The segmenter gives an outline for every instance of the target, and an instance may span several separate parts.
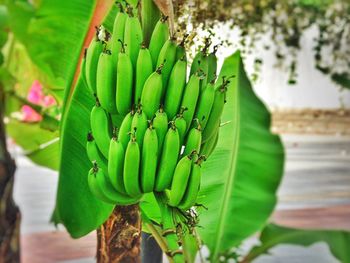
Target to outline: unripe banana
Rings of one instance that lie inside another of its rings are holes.
[[[110,181],[113,186],[118,192],[122,193],[126,193],[124,185],[123,176],[123,171],[125,152],[124,148],[122,144],[118,139],[117,135],[115,130],[115,133],[112,138],[110,142],[109,152],[108,165],[108,173]]]
[[[151,123],[149,128],[145,132],[142,150],[141,161],[141,188],[144,193],[152,192],[154,188],[158,157],[158,139],[157,134]]]
[[[131,110],[132,102],[133,80],[133,67],[129,56],[125,53],[124,46],[123,46],[118,58],[117,72],[116,97],[115,95],[117,109],[120,114],[125,115]],[[108,99],[112,100],[113,96]]]
[[[222,84],[215,90],[215,95],[213,104],[211,112],[209,116],[208,121],[202,135],[203,142],[205,142],[211,138],[214,134],[216,130],[220,123],[220,119],[224,108],[226,91],[229,82],[228,80],[224,80]]]
[[[182,108],[177,116],[174,121],[176,126],[178,130],[180,141],[180,148],[183,144],[186,132],[187,126],[185,119],[183,118],[183,114],[186,109],[184,109]]]
[[[178,207],[183,210],[187,210],[189,209],[196,204],[197,196],[200,189],[201,175],[201,163],[204,159],[203,157],[199,157],[197,161],[192,165],[192,168],[190,176],[187,184],[186,191]]]
[[[179,153],[180,145],[179,136],[178,131],[174,123],[172,122],[170,127],[165,137],[159,165],[158,170],[158,177],[157,175],[155,190],[158,191],[163,191],[170,186],[172,178],[173,173],[177,163]]]
[[[103,168],[107,168],[107,164],[108,162],[107,160],[103,155],[98,148],[93,136],[91,132],[89,132],[87,136],[87,142],[86,147],[87,155],[90,161],[92,162],[96,162],[99,166]]]
[[[137,203],[140,200],[141,196],[138,196],[134,198],[125,195],[118,192],[113,188],[105,174],[103,169],[99,168],[95,162],[93,168],[89,171],[88,178],[88,184],[91,191],[96,197],[105,202],[117,205],[129,205]]]
[[[206,54],[204,51],[200,51],[195,57],[193,62],[192,62],[190,74],[194,74],[197,72],[202,72],[203,76],[204,77],[200,80],[200,84],[201,90],[202,92],[207,83],[206,82],[207,75],[208,69],[208,58]]]
[[[141,0],[141,18],[143,33],[144,39],[146,46],[149,46],[149,43],[151,36],[158,21],[157,21],[160,17],[160,12],[153,0]]]
[[[139,104],[140,102],[143,88],[146,81],[153,71],[152,60],[149,50],[143,45],[142,46],[138,55],[136,69],[136,80],[135,89],[134,104]]]
[[[189,81],[187,85],[186,86],[183,97],[181,107],[188,109],[184,112],[183,116],[186,122],[187,126],[187,130],[188,130],[192,122],[197,103],[200,90],[200,80],[199,75],[195,74],[191,76]]]
[[[97,101],[96,106],[93,107],[91,111],[90,122],[92,133],[95,139],[95,141],[99,149],[106,159],[107,158],[108,158],[109,147],[110,139],[111,141],[112,130],[110,116],[99,104]]]
[[[188,155],[192,153],[194,151],[198,153],[199,153],[201,145],[202,140],[202,136],[201,127],[199,123],[197,128],[193,128],[190,130],[188,135],[187,138],[183,155]]]
[[[90,44],[88,50],[87,48],[86,57],[86,61],[85,74],[87,83],[89,88],[96,94],[96,85],[97,67],[100,55],[102,53],[103,49],[103,42],[95,38],[94,38]]]
[[[100,176],[104,176],[100,174],[99,169],[96,164],[94,167],[90,169],[89,173],[88,174],[88,185],[91,192],[94,196],[104,202],[112,204],[115,204],[115,202],[107,197],[103,192],[99,185],[99,183],[97,180],[97,175]]]
[[[115,74],[114,70],[113,61],[110,51],[106,50],[100,55],[97,68],[97,78],[96,80],[97,96],[99,100],[102,107],[111,113],[116,113],[116,109],[115,100],[110,98],[115,98]]]
[[[131,132],[134,132],[136,137],[136,140],[140,148],[142,148],[143,141],[145,132],[146,132],[148,125],[147,117],[143,111],[139,108],[134,115],[132,122],[131,128]]]
[[[170,74],[175,62],[176,56],[176,45],[173,39],[170,39],[165,42],[159,54],[157,62],[157,67],[159,67],[163,64],[162,75],[163,84],[162,91],[162,97],[164,97]]]
[[[201,155],[205,156],[207,158],[211,155],[215,148],[217,144],[219,136],[219,128],[218,126],[217,130],[212,137],[203,144],[202,143],[200,154]]]
[[[124,39],[126,54],[129,55],[131,61],[134,69],[136,68],[136,64],[139,51],[141,44],[143,41],[143,35],[141,25],[139,20],[138,17],[133,15],[132,12],[132,8],[129,6],[127,10],[128,14],[125,25]]]
[[[142,192],[140,186],[139,170],[140,166],[140,149],[135,137],[135,134],[132,134],[132,136],[128,144],[125,155],[124,166],[124,184],[127,194],[131,196],[139,196]]]
[[[186,187],[191,171],[193,159],[192,158],[192,154],[185,156],[180,160],[176,166],[171,184],[171,188],[169,192],[169,200],[168,204],[174,207],[178,206],[181,201],[186,190]]]
[[[185,35],[184,39],[182,41],[178,46],[177,44],[176,57],[176,61],[180,60],[178,59],[182,59],[186,61],[187,61],[187,57],[185,47],[185,43],[186,37],[189,35]]]
[[[187,62],[182,58],[176,62],[172,70],[166,92],[165,97],[164,109],[166,112],[169,119],[173,119],[176,115],[178,111],[180,106],[184,88],[186,83],[187,69]]]
[[[168,129],[168,119],[166,114],[163,109],[164,108],[160,108],[156,113],[154,118],[152,122],[153,123],[153,127],[156,131],[158,139],[158,154],[161,155],[163,146],[164,139],[167,133]]]
[[[134,114],[134,112],[133,110],[127,114],[122,122],[121,126],[120,126],[118,138],[119,140],[122,144],[125,150],[130,140],[130,134],[132,122]]]
[[[201,125],[202,129],[204,129],[208,121],[212,106],[214,102],[215,92],[214,80],[213,82],[207,84],[207,86],[201,94],[198,103],[196,110],[195,116],[199,121]]]
[[[113,62],[113,72],[116,73],[117,71],[118,59],[120,50],[122,49],[122,45],[120,41],[118,40],[124,41],[125,23],[126,23],[127,15],[124,11],[121,3],[119,3],[120,10],[117,15],[114,21],[113,30],[111,37],[111,38],[108,44],[110,48],[112,54]]]
[[[214,51],[208,55],[208,68],[207,79],[207,83],[211,82],[212,81],[216,78],[217,68],[217,59],[216,54],[218,46],[214,46]]]
[[[168,40],[169,36],[169,29],[167,23],[167,18],[169,17],[162,16],[160,20],[157,23],[152,34],[149,46],[150,54],[151,52],[152,62],[153,66],[156,67],[158,59],[159,54],[165,42]]]
[[[113,200],[116,205],[129,205],[134,204],[138,202],[142,196],[142,195],[129,196],[121,193],[116,190],[112,185],[108,177],[103,169],[99,168],[98,167],[98,171],[96,175],[97,182],[102,192],[108,199]]]
[[[148,119],[151,119],[158,109],[160,105],[161,99],[163,82],[162,81],[162,67],[159,67],[156,71],[149,76],[144,85],[142,92],[141,98],[141,102],[142,108],[146,115]]]

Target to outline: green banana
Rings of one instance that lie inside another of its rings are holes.
[[[151,124],[149,128],[145,132],[142,150],[141,161],[141,188],[143,193],[152,192],[154,187],[157,167],[158,155],[158,139],[156,131]]]
[[[202,92],[205,87],[206,87],[207,83],[208,67],[209,59],[207,55],[207,51],[209,46],[210,46],[211,42],[209,38],[208,37],[205,41],[205,45],[203,49],[196,54],[191,66],[190,75],[195,74],[195,73],[200,71],[202,72],[204,76],[201,80],[201,85],[200,83],[201,89]]]
[[[91,111],[90,122],[92,133],[95,139],[97,145],[102,154],[107,158],[108,158],[109,147],[110,139],[111,141],[112,130],[110,117],[108,113],[101,107],[98,101],[97,101],[95,106],[93,107]]]
[[[167,133],[168,129],[168,118],[162,107],[156,112],[155,116],[152,121],[153,127],[156,131],[158,139],[158,154],[161,155],[164,139]]]
[[[120,3],[119,8],[120,10],[117,15],[114,21],[113,27],[113,31],[112,33],[110,42],[112,55],[117,54],[119,53],[122,48],[122,45],[119,40],[125,41],[124,40],[125,28],[127,17],[128,15],[124,12],[123,7]]]
[[[183,144],[186,132],[187,126],[185,119],[183,118],[183,114],[186,109],[185,108],[181,108],[180,112],[176,117],[174,121],[179,133],[180,142],[180,146],[184,145]]]
[[[164,16],[162,16],[160,20],[157,23],[155,27],[150,40],[149,49],[151,54],[153,67],[156,67],[158,59],[158,57],[163,46],[166,41],[168,40],[169,36],[169,29],[167,23],[167,21],[168,17]]]
[[[140,107],[139,108],[134,115],[132,122],[131,128],[131,132],[135,132],[136,140],[140,148],[142,148],[143,141],[145,132],[146,132],[148,125],[147,117]]]
[[[162,75],[163,84],[162,91],[162,98],[164,97],[170,74],[175,62],[176,56],[176,45],[174,39],[170,39],[165,42],[159,54],[157,62],[157,67],[159,67],[163,64]]]
[[[216,45],[214,48],[213,52],[208,55],[208,68],[207,79],[207,83],[209,83],[215,79],[216,78],[217,68],[217,59],[216,54],[218,46]]]
[[[158,191],[163,191],[170,186],[172,178],[173,173],[177,163],[179,153],[180,145],[179,136],[178,131],[174,123],[175,122],[171,122],[171,127],[169,128],[164,140],[164,143],[162,151],[159,165],[158,170],[158,177],[157,175],[155,190]]]
[[[153,0],[141,0],[141,18],[143,33],[145,44],[148,46],[153,31],[160,17],[160,12]]]
[[[193,128],[189,131],[186,142],[184,151],[183,155],[188,155],[194,151],[198,153],[199,153],[201,145],[202,140],[202,136],[201,127],[199,123],[198,124],[197,128]]]
[[[128,195],[133,196],[137,196],[141,194],[142,193],[140,185],[139,171],[140,165],[140,149],[138,144],[136,140],[135,134],[133,133],[126,149],[124,164],[124,183],[125,189]]]
[[[107,166],[107,160],[103,155],[98,148],[93,136],[91,132],[89,132],[87,136],[87,142],[86,147],[87,155],[90,161],[93,162],[97,162],[102,168],[106,168]]]
[[[182,58],[176,62],[171,72],[165,96],[164,110],[165,110],[167,114],[169,119],[173,119],[178,111],[180,106],[183,92],[186,83],[187,69],[187,62]]]
[[[201,156],[198,159],[192,166],[192,168],[189,179],[187,184],[186,191],[178,207],[183,210],[187,210],[189,209],[196,204],[197,196],[200,189],[201,175],[201,162],[206,159]]]
[[[142,90],[141,101],[142,108],[146,115],[148,119],[151,119],[158,109],[160,105],[161,101],[162,89],[163,84],[162,79],[162,66],[159,66],[156,71],[151,74],[147,79]]]
[[[90,190],[93,186],[95,190],[93,191],[103,196],[97,196],[98,198],[100,197],[104,198],[100,200],[110,203],[118,205],[130,205],[139,202],[141,195],[140,195],[133,197],[128,196],[121,193],[120,193],[114,189],[104,171],[99,167],[95,164],[91,171],[90,169],[88,180],[89,186],[91,185]]]
[[[99,40],[97,39],[99,38],[94,38],[91,42],[88,49],[87,48],[86,57],[86,62],[85,73],[86,79],[88,86],[93,93],[96,93],[96,87],[97,67],[100,55],[102,53],[103,49],[103,42]]]
[[[177,207],[181,201],[186,190],[186,186],[191,172],[192,164],[193,161],[192,154],[184,156],[181,160],[180,160],[176,166],[171,184],[171,187],[169,193],[169,199],[168,203],[170,206]]]
[[[99,58],[97,69],[97,78],[96,80],[97,96],[99,100],[102,107],[111,113],[117,113],[116,109],[115,100],[111,99],[115,97],[115,75],[112,56],[109,50],[105,50],[101,54]]]
[[[128,5],[127,10],[128,16],[125,23],[124,41],[126,48],[125,46],[126,53],[130,58],[131,61],[134,69],[136,68],[137,59],[139,52],[140,47],[142,42],[143,42],[143,35],[142,31],[141,24],[137,16],[135,16],[132,12],[132,7]]]
[[[215,88],[214,84],[215,78],[212,82],[208,83],[206,87],[199,97],[198,105],[196,109],[195,118],[197,118],[200,122],[202,129],[204,129],[206,125],[214,102],[215,92]]]
[[[177,44],[176,57],[176,61],[180,60],[178,59],[182,59],[186,61],[187,61],[187,57],[185,47],[185,43],[186,39],[188,36],[188,34],[185,34],[180,44],[178,46]]]
[[[186,86],[182,100],[181,108],[187,108],[183,115],[187,125],[187,129],[185,130],[188,130],[192,122],[197,103],[200,90],[200,77],[196,74],[195,74],[191,76],[189,81],[187,85]]]
[[[104,202],[112,204],[115,204],[115,202],[107,197],[103,192],[101,188],[100,187],[99,183],[96,178],[98,174],[98,176],[102,176],[98,167],[94,164],[93,168],[91,168],[88,174],[88,185],[91,192],[94,196]]]
[[[120,114],[125,115],[131,110],[132,102],[133,80],[133,67],[129,56],[125,52],[124,45],[120,39],[122,46],[121,51],[118,56],[117,75],[116,92],[116,96],[114,97],[116,102],[117,109]],[[112,97],[108,98],[112,101]]]
[[[220,118],[222,114],[224,108],[226,91],[227,90],[227,86],[230,82],[224,78],[222,83],[215,91],[215,95],[213,104],[212,109],[210,114],[205,128],[202,135],[203,142],[205,142],[211,138],[214,134],[216,130],[220,123]]]
[[[117,132],[115,129],[113,137],[110,142],[109,150],[108,167],[108,173],[110,181],[115,189],[119,192],[124,193],[126,193],[123,180],[123,171],[125,152],[124,148],[117,136]]]
[[[136,67],[136,81],[135,88],[134,103],[136,104],[140,103],[143,88],[146,81],[148,77],[152,74],[153,70],[152,61],[151,55],[148,49],[147,49],[143,44],[138,55]]]
[[[108,43],[112,54],[113,62],[113,73],[117,72],[118,58],[119,53],[122,48],[122,43],[118,40],[124,41],[125,23],[126,23],[127,15],[124,11],[122,5],[119,1],[119,8],[120,10],[117,15],[114,21],[113,30],[110,41]]]
[[[219,136],[219,126],[216,131],[212,137],[204,143],[202,144],[200,152],[200,155],[202,155],[208,158],[214,150],[217,144]]]
[[[119,135],[118,137],[124,148],[125,150],[130,140],[130,134],[132,122],[134,114],[135,114],[133,110],[127,114],[123,120],[120,127],[119,131]]]

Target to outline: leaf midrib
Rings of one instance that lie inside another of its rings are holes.
[[[218,252],[221,245],[223,233],[226,223],[226,217],[228,210],[228,206],[230,198],[230,193],[232,192],[234,177],[235,177],[235,170],[232,169],[236,167],[239,146],[240,126],[240,106],[238,96],[239,92],[238,88],[239,70],[239,63],[236,68],[238,69],[236,74],[237,78],[234,85],[231,86],[236,90],[233,94],[237,96],[235,96],[233,101],[235,108],[235,114],[233,119],[233,123],[236,127],[234,136],[235,148],[233,152],[232,151],[230,166],[230,171],[234,171],[234,172],[230,173],[229,179],[226,185],[223,199],[224,203],[220,212],[218,219],[224,219],[224,222],[218,224],[217,231],[218,235],[217,235],[216,243],[214,247],[213,256],[214,261],[218,256]]]

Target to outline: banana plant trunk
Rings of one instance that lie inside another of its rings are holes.
[[[141,219],[138,205],[132,205],[128,206],[117,206],[107,221],[97,231],[98,242],[97,247],[97,263],[114,263],[118,262],[133,263],[141,262],[141,258],[140,254],[141,250]]]
[[[0,263],[13,263],[20,262],[20,223],[21,217],[20,212],[13,199],[13,195],[14,175],[16,167],[14,162],[7,150],[6,143],[5,126],[3,121],[4,97],[0,86]]]

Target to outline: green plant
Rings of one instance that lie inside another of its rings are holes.
[[[156,197],[151,194],[145,194],[142,198],[140,204],[144,226],[160,243],[165,252],[174,251],[168,255],[177,260],[182,260],[177,242],[180,237],[185,258],[191,263],[203,243],[210,249],[210,260],[214,262],[232,257],[231,249],[239,245],[243,240],[263,227],[274,208],[276,201],[275,193],[282,175],[284,154],[282,145],[278,137],[270,133],[270,116],[265,107],[255,95],[243,67],[240,53],[236,52],[226,59],[219,75],[217,86],[223,88],[215,94],[217,109],[215,115],[205,128],[208,130],[207,140],[201,150],[212,154],[202,165],[201,188],[196,203],[205,207],[197,206],[196,211],[200,214],[199,221],[193,210],[183,211],[195,202],[189,198],[180,203],[180,209],[167,206],[167,195],[156,193]],[[137,202],[140,196],[132,197],[120,194],[109,181],[107,156],[99,155],[97,142],[90,135],[87,143],[86,136],[92,127],[90,125],[91,113],[96,101],[87,85],[84,75],[85,71],[78,77],[80,59],[94,34],[93,22],[102,23],[101,18],[109,12],[103,23],[108,32],[114,32],[113,24],[118,8],[110,1],[103,8],[95,3],[89,3],[76,0],[57,3],[45,0],[36,6],[28,4],[9,1],[8,6],[11,15],[22,19],[11,19],[11,29],[42,73],[50,77],[50,82],[61,87],[65,86],[65,96],[56,90],[64,104],[61,125],[60,179],[57,198],[57,203],[54,220],[64,224],[71,235],[76,238],[84,235],[100,226],[108,217],[116,203],[124,203]],[[119,134],[111,135],[108,141],[101,148],[108,147],[114,135],[118,137],[125,150],[130,142],[129,134],[136,114],[132,109],[124,118],[117,118],[112,114],[111,124],[120,127]],[[159,140],[158,149],[162,149],[164,143],[169,144],[174,150],[174,143],[164,139],[169,131],[167,112],[160,106],[149,110],[156,115],[152,124]],[[187,126],[182,130],[191,129],[193,116],[197,116],[189,94],[187,103],[181,105],[190,109],[176,107],[179,112],[177,123],[185,121]],[[200,160],[193,165],[189,180],[194,186],[187,184],[185,196],[192,195],[190,190],[196,189]],[[37,158],[42,164],[51,165],[41,156],[50,153],[57,158],[58,149],[39,148]],[[80,27],[75,28],[61,21],[69,21],[62,9],[74,11],[74,20]],[[193,75],[195,92],[190,93],[194,98],[203,82],[203,74]],[[209,68],[216,68],[215,55],[209,55],[208,60],[208,75],[216,72]],[[40,30],[57,30],[58,27],[62,35],[49,35],[48,39],[44,38]],[[177,60],[184,57],[181,44],[175,48],[183,55],[175,56]],[[63,48],[64,55],[57,53],[56,40]],[[103,196],[104,202],[95,197],[90,188],[94,189],[97,194]],[[37,54],[42,47],[46,50],[47,58]],[[225,86],[223,76],[234,76]],[[148,23],[156,25],[158,18],[149,18]],[[84,154],[89,146],[95,147],[91,154]],[[168,230],[166,237],[162,237],[162,228]],[[174,235],[175,223],[179,223],[178,232]],[[38,133],[37,126],[31,126],[33,133]],[[223,101],[225,92],[227,103],[223,109]],[[57,131],[48,137],[57,139]],[[47,138],[38,136],[43,143],[47,142]],[[26,26],[32,18],[30,30]],[[178,125],[173,122],[170,131]],[[96,159],[99,166],[90,163]],[[221,122],[216,121],[222,112]],[[255,252],[254,257],[258,256],[260,252]],[[149,34],[145,39],[152,39]],[[344,243],[341,239],[339,247]],[[136,143],[133,136],[132,143]]]

